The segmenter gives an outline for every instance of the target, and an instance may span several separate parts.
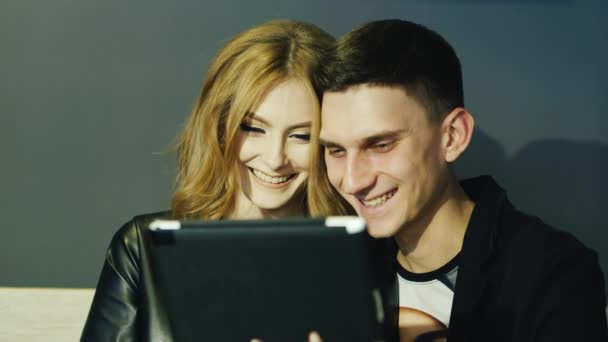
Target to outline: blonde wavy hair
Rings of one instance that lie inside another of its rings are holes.
[[[237,136],[240,124],[248,113],[256,109],[271,89],[287,79],[294,78],[304,81],[311,93],[315,94],[311,81],[313,74],[335,42],[333,37],[314,25],[301,22],[285,20],[275,20],[252,28],[234,37],[219,51],[210,66],[200,94],[177,142],[178,166],[175,189],[171,202],[173,218],[218,219],[227,217],[234,209],[235,199],[240,187],[237,168]]]

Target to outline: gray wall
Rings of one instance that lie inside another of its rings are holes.
[[[69,0],[3,0],[0,4],[0,211],[3,222],[0,243],[0,286],[49,286],[94,287],[108,243],[114,231],[134,214],[167,208],[174,165],[169,146],[191,107],[211,57],[228,38],[250,26],[275,18],[290,18],[313,22],[337,36],[368,20],[398,17],[423,23],[445,35],[457,49],[464,65],[466,100],[479,125],[472,147],[457,166],[461,177],[492,172],[507,189],[515,204],[574,234],[599,252],[604,270],[608,270],[608,233],[603,213],[608,209],[605,198],[608,193],[608,121],[605,111],[608,106],[608,23],[605,19],[608,3],[604,0],[517,1],[481,0],[407,1],[403,0],[267,1],[225,0],[219,4],[193,0],[163,1]]]

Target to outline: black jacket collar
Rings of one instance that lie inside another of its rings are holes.
[[[495,250],[502,213],[510,204],[503,189],[489,176],[481,176],[475,178],[467,179],[459,182],[467,194],[476,204],[468,224],[459,258],[459,268],[451,314],[448,340],[451,342],[468,341],[475,327],[474,316],[475,309],[478,305],[487,281],[487,275],[486,270]],[[399,249],[393,238],[384,249],[389,253],[384,254],[387,262],[392,265],[395,275],[399,266],[395,257]],[[398,307],[398,295],[390,301]]]
[[[467,341],[474,326],[473,315],[479,302],[487,281],[486,265],[490,262],[496,245],[500,222],[503,210],[510,205],[507,199],[505,191],[489,176],[483,176],[465,180],[460,183],[467,194],[476,203],[466,231],[461,252],[459,268],[450,322],[450,341]]]

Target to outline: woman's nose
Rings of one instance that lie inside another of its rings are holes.
[[[265,156],[266,163],[270,169],[275,171],[280,169],[286,165],[288,161],[285,145],[281,139],[275,139],[272,143],[267,150],[268,152]]]

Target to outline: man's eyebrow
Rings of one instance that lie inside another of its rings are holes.
[[[363,138],[358,141],[358,144],[362,146],[369,146],[380,141],[387,139],[393,139],[410,133],[410,129],[400,129],[398,130],[383,131],[373,135]],[[319,144],[328,147],[336,147],[343,148],[340,144],[320,138],[319,139]]]
[[[361,145],[365,146],[369,146],[383,140],[397,138],[406,134],[411,131],[407,129],[400,129],[398,130],[393,130],[380,132],[376,134],[364,138],[360,141]]]
[[[331,148],[334,147],[334,148],[337,147],[341,148],[342,146],[336,143],[319,138],[319,144],[325,147]]]

